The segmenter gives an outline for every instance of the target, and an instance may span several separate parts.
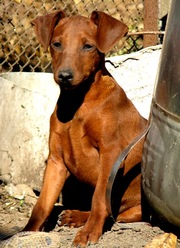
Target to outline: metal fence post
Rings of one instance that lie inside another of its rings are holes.
[[[158,31],[158,0],[144,0],[144,31]],[[157,45],[158,41],[158,39],[157,34],[144,34],[143,39],[143,46],[146,47],[150,46]]]

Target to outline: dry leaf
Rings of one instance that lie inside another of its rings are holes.
[[[177,238],[174,234],[170,233],[164,233],[166,234],[159,235],[155,237],[152,241],[145,246],[145,248],[176,248],[177,242]]]

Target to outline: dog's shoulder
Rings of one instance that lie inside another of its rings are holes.
[[[105,100],[106,98],[106,101],[114,102],[114,104],[120,104],[118,103],[129,101],[125,92],[123,89],[116,81],[112,76],[106,75],[107,76],[102,76],[100,84],[100,88],[99,91],[101,92],[102,98],[103,96]]]
[[[118,113],[123,106],[131,105],[130,101],[127,97],[125,92],[115,80],[114,78],[108,75],[102,75],[98,82],[95,83],[87,94],[85,98],[83,103],[78,112],[78,115],[86,115],[93,116],[93,120],[96,117],[94,116],[103,115],[106,119],[105,115],[112,116],[117,115],[118,118]]]

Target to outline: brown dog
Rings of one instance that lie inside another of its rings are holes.
[[[65,17],[64,11],[57,11],[57,12],[36,18],[34,22],[36,34],[40,42],[46,50],[50,45],[55,82],[60,86],[61,92],[54,111],[51,117],[50,124],[49,154],[48,161],[44,176],[44,182],[40,196],[33,210],[32,215],[25,229],[36,231],[41,230],[49,216],[67,178],[72,174],[78,179],[94,187],[91,210],[90,212],[81,212],[77,210],[66,210],[62,216],[62,223],[75,227],[85,225],[77,234],[73,243],[73,246],[84,247],[89,243],[96,243],[102,232],[105,221],[109,215],[106,204],[106,188],[109,175],[113,165],[121,151],[138,135],[143,131],[146,125],[146,121],[140,115],[122,89],[115,81],[105,68],[105,58],[104,54],[112,48],[118,40],[126,34],[127,30],[126,25],[102,12],[94,11],[90,18],[79,16]],[[121,204],[117,218],[118,221],[125,222],[141,221],[141,197],[140,176],[133,169],[141,160],[143,142],[141,141],[130,153],[121,167],[123,194],[115,196],[121,198]]]

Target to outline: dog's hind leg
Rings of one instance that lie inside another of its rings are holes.
[[[83,226],[86,222],[89,216],[90,212],[88,211],[71,210],[64,210],[61,214],[59,218],[59,224],[60,226],[67,225],[70,227],[78,227]]]
[[[132,207],[119,214],[117,218],[117,222],[129,223],[134,222],[138,222],[142,220],[142,215],[141,206],[140,204],[136,206],[134,206]]]

